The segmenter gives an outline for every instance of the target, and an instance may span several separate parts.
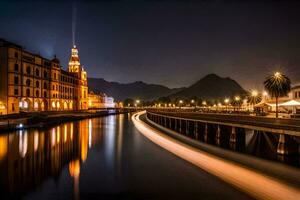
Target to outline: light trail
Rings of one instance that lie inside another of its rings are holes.
[[[299,200],[300,196],[300,191],[299,189],[286,184],[278,180],[234,163],[230,161],[220,158],[208,153],[187,145],[164,134],[139,119],[141,115],[145,114],[145,110],[133,115],[132,120],[135,126],[142,134],[153,142],[174,154],[183,159],[193,164],[228,183],[238,188],[253,197],[259,199],[274,199],[295,200]]]

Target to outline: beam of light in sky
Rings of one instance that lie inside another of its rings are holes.
[[[142,134],[153,142],[179,157],[191,163],[230,184],[238,188],[253,197],[259,199],[276,199],[295,200],[300,198],[300,190],[284,183],[276,179],[239,165],[227,160],[220,158],[208,153],[187,145],[164,134],[139,119],[141,115],[145,114],[145,110],[133,115],[132,120],[135,126]]]
[[[73,47],[75,44],[75,40],[76,24],[77,10],[76,3],[74,0],[72,10],[72,37]]]

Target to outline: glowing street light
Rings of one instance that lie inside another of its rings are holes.
[[[183,100],[179,100],[179,107],[181,110],[181,105],[183,104]]]
[[[240,101],[241,98],[239,96],[235,96],[235,101]]]
[[[230,100],[231,99],[227,98],[225,100],[224,98],[224,103],[227,104],[228,104]]]
[[[258,92],[255,90],[254,89],[251,93],[252,98],[253,97],[257,97],[258,96]]]
[[[277,71],[277,72],[274,73],[274,77],[277,79],[281,79],[282,75],[281,73]]]
[[[229,107],[227,107],[230,100],[229,98],[225,98],[224,101],[224,102],[226,106],[225,108],[227,112],[228,108]]]
[[[136,100],[135,103],[135,107],[139,107],[138,106],[140,102],[140,100]]]

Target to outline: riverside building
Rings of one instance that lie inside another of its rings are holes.
[[[9,114],[22,112],[43,111],[79,110],[83,110],[88,109],[88,95],[87,74],[85,70],[81,67],[78,53],[78,49],[74,46],[71,51],[71,55],[67,72],[62,67],[59,60],[55,57],[51,60],[25,50],[22,46],[0,39],[0,114]]]

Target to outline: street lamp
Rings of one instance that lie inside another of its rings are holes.
[[[252,90],[251,95],[253,97],[257,97],[258,96],[258,92],[256,90]]]
[[[183,100],[179,100],[179,107],[181,110],[181,105],[183,104]]]
[[[136,100],[136,103],[135,105],[137,108],[140,102],[140,100]]]
[[[259,98],[259,94],[258,94],[257,90],[252,90],[251,95],[251,100],[250,98],[251,102],[253,111],[254,111],[254,106],[257,102]]]
[[[241,99],[240,96],[235,96],[235,107],[237,104],[238,111],[240,107],[240,103]]]
[[[194,99],[192,99],[191,102],[191,104],[194,104],[194,108],[196,111],[196,104]]]
[[[226,107],[225,108],[227,112],[228,109],[228,104],[230,100],[229,98],[225,98],[224,101]]]
[[[280,72],[276,72],[275,71],[274,76],[276,79],[281,79],[282,78],[282,74]]]

